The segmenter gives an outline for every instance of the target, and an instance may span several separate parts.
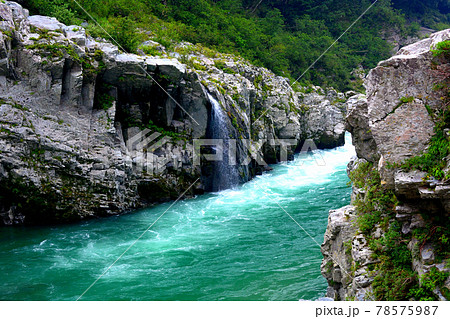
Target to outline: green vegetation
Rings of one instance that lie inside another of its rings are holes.
[[[370,4],[369,0],[358,1],[348,0],[339,1],[333,0],[300,0],[292,1],[270,0],[257,3],[249,0],[227,0],[223,1],[209,0],[105,0],[101,1],[79,0],[79,2],[126,51],[135,51],[144,40],[153,39],[169,49],[174,49],[174,44],[183,41],[201,44],[222,52],[240,55],[255,64],[267,67],[276,73],[294,79],[304,72],[313,61],[323,53]],[[417,23],[407,26],[405,17],[397,8],[407,10],[411,16],[417,13],[411,6],[398,1],[379,0],[345,36],[329,51],[316,64],[301,80],[301,85],[312,83],[318,85],[333,86],[341,90],[362,88],[359,80],[351,75],[351,71],[360,65],[367,69],[375,66],[378,61],[389,56],[390,45],[379,37],[383,30],[394,29],[404,34],[412,34],[420,28]],[[28,6],[32,13],[54,16],[65,24],[79,24],[85,20],[89,22],[87,29],[91,35],[108,38],[107,34],[91,20],[75,2],[62,0],[29,0]],[[447,17],[438,13],[432,4],[427,4],[425,8],[434,8],[429,19],[445,25],[448,21]],[[155,50],[149,48],[143,49],[150,54],[158,54]],[[224,70],[233,73],[230,69]]]
[[[72,46],[56,43],[36,43],[31,45],[26,46],[27,49],[39,51],[40,55],[45,58],[56,59],[60,59],[66,56],[70,56],[72,59],[83,67],[83,71],[86,76],[89,76],[100,71],[104,66],[102,59],[102,53],[100,50],[96,50],[94,54],[90,55],[80,56],[75,50]],[[48,64],[48,60],[44,60],[40,63],[44,66]],[[94,61],[97,61],[98,67],[93,66]]]
[[[13,101],[12,101],[10,105],[14,108],[24,111],[30,111],[30,109]]]
[[[16,109],[23,111],[30,111],[30,109],[18,103],[11,99],[5,100],[4,98],[0,98],[0,105],[2,105],[6,104],[11,106]]]
[[[445,216],[445,214],[435,214],[431,216],[423,214],[422,216],[427,222],[425,227],[417,228],[412,231],[414,237],[417,239],[418,243],[416,249],[418,252],[418,249],[423,247],[427,243],[431,243],[434,249],[435,261],[439,263],[445,261],[450,261],[450,229],[444,226],[448,223],[448,217]]]
[[[412,269],[412,254],[406,243],[411,242],[411,234],[405,235],[401,232],[401,225],[395,218],[395,208],[397,201],[392,191],[385,189],[382,184],[378,172],[371,163],[361,163],[350,175],[351,179],[355,186],[364,190],[365,194],[364,198],[355,200],[358,215],[356,221],[359,228],[366,238],[370,248],[374,253],[373,258],[379,262],[368,266],[375,276],[372,286],[375,300],[436,300],[433,290],[438,286],[444,295],[450,293],[442,286],[447,277],[448,273],[441,273],[437,269],[433,269],[419,280],[418,275]],[[445,216],[434,215],[425,228],[414,229],[413,235],[418,241],[418,246],[412,250],[416,255],[426,242],[431,242],[434,248],[437,262],[449,260],[450,236],[450,229],[438,225],[445,225],[446,221]],[[373,232],[378,226],[384,230],[384,236],[374,239]]]
[[[145,127],[146,128],[153,132],[157,132],[164,136],[166,136],[172,138],[174,141],[185,140],[187,139],[187,135],[184,133],[179,133],[167,130],[154,124],[150,119],[149,122]]]
[[[413,286],[417,286],[416,279],[413,271],[411,270],[400,268],[390,268],[390,266],[385,264],[383,268],[379,267],[378,270],[382,271],[382,275],[378,275],[374,278],[373,287],[374,293],[376,300],[390,301],[401,300],[408,300],[410,297],[410,292]]]
[[[220,60],[215,60],[214,63],[215,67],[222,70],[226,73],[232,74],[236,74],[236,72],[230,68],[226,66],[225,62]]]
[[[410,294],[414,296],[416,300],[425,301],[432,301],[436,299],[433,295],[433,291],[438,287],[442,287],[447,278],[448,274],[444,272],[440,272],[435,266],[428,273],[424,274],[421,278],[422,285],[419,287],[412,288]],[[450,293],[448,289],[444,287],[441,290],[443,294],[446,299],[450,299]]]
[[[450,3],[446,0],[393,0],[392,2],[394,7],[403,11],[411,20],[418,21],[410,26],[410,29],[417,28],[418,24],[417,22],[426,27],[438,30],[450,28],[450,17],[448,13],[450,12]]]
[[[359,165],[359,167],[350,174],[350,178],[356,187],[363,189],[366,193],[364,199],[357,199],[355,203],[358,213],[357,224],[361,232],[368,235],[374,228],[389,212],[393,210],[397,203],[395,196],[392,191],[387,191],[382,187],[380,177],[378,171],[374,168],[372,163],[366,162]]]
[[[190,58],[192,59],[187,60],[186,64],[192,68],[201,71],[205,71],[208,69],[205,66],[197,62],[195,58]]]
[[[449,60],[450,58],[450,40],[445,40],[447,41],[443,41],[437,44],[436,48],[432,50],[433,55],[436,57],[441,57],[447,60]]]
[[[0,133],[4,133],[8,135],[11,135],[12,133],[12,131],[4,127],[0,127]]]
[[[403,104],[405,104],[410,103],[414,101],[414,97],[410,96],[411,97],[402,97],[400,100],[400,105]]]
[[[101,83],[97,89],[94,99],[94,104],[95,108],[100,109],[102,109],[106,111],[112,107],[115,100],[113,96],[111,96],[110,91],[112,88],[112,86],[105,83]]]
[[[161,52],[154,46],[144,45],[139,46],[139,48],[147,55],[152,56],[156,56],[161,55]]]
[[[51,57],[54,58],[63,58],[65,54],[67,54],[71,56],[77,61],[81,63],[81,59],[78,54],[77,55],[73,48],[69,46],[56,43],[52,44],[40,43],[38,44],[29,45],[25,48],[32,50],[37,50],[41,51],[43,55],[46,54]]]
[[[350,239],[349,241],[345,242],[344,242],[343,246],[344,244],[345,252],[346,254],[351,257],[352,243]]]
[[[431,138],[430,145],[426,153],[422,155],[411,158],[405,161],[401,166],[404,170],[410,170],[415,169],[427,172],[437,179],[448,179],[450,176],[445,174],[444,170],[447,164],[446,158],[450,153],[450,145],[448,137],[444,130],[449,124],[442,125],[445,123],[439,123],[435,128],[435,135]],[[445,117],[449,119],[449,113],[447,110]]]
[[[104,93],[102,94],[98,94],[96,97],[95,103],[99,109],[107,110],[113,106],[114,98],[108,94]]]

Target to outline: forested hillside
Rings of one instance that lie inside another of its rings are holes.
[[[201,44],[222,51],[241,55],[255,64],[267,67],[276,73],[294,79],[303,73],[312,62],[370,6],[371,1],[365,0],[220,0],[77,0],[79,4],[96,19],[128,51],[134,52],[142,41],[152,39],[170,48],[173,42],[187,41]],[[351,71],[360,65],[367,69],[374,67],[377,62],[389,56],[390,45],[380,37],[382,31],[394,31],[404,36],[414,35],[421,26],[437,29],[450,27],[449,1],[443,0],[395,0],[379,0],[351,29],[301,80],[302,85],[310,83],[336,87],[342,90],[358,87],[361,83],[352,79]],[[94,36],[106,36],[74,1],[60,0],[25,0],[24,4],[35,14],[54,16],[65,24],[80,24],[84,21],[89,22],[88,31]]]

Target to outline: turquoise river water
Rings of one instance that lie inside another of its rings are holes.
[[[316,299],[324,295],[327,284],[320,272],[321,255],[319,246],[289,217],[288,212],[320,245],[327,225],[328,211],[348,204],[350,199],[346,166],[354,152],[348,133],[345,146],[333,150],[315,151],[313,155],[297,155],[294,161],[273,166],[274,170],[234,189],[204,195],[176,203],[80,300],[285,300]],[[171,204],[167,203],[126,215],[83,222],[73,225],[24,228],[0,228],[0,300],[76,300]]]

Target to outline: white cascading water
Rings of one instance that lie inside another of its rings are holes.
[[[239,174],[236,165],[230,165],[229,159],[230,159],[229,147],[230,133],[227,123],[228,122],[222,109],[219,103],[215,98],[208,94],[208,97],[212,105],[210,126],[212,139],[221,139],[223,142],[223,150],[219,147],[215,147],[215,152],[222,152],[223,156],[223,161],[215,161],[213,166],[212,187],[212,191],[219,191],[235,187],[239,184]]]

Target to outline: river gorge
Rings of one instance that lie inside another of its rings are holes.
[[[354,75],[355,89],[341,92],[332,87],[298,83],[234,54],[226,54],[189,42],[174,42],[168,47],[150,39],[130,53],[78,25],[65,25],[53,17],[33,15],[18,3],[4,0],[0,5],[0,269],[0,299],[15,300],[320,300],[450,300],[450,230],[448,226],[450,207],[450,28],[414,40],[365,74]],[[211,157],[222,153],[224,161],[211,161]]]
[[[345,146],[330,150],[298,155],[290,162],[273,165],[273,171],[265,173],[251,181],[236,188],[177,202],[80,300],[282,300],[317,299],[325,295],[327,283],[320,273],[321,254],[320,247],[327,224],[328,210],[348,204],[351,200],[346,171],[347,163],[355,153],[348,133]],[[0,285],[1,299],[16,300],[75,300],[159,216],[169,207],[170,202],[125,215],[64,226],[3,229],[0,236],[0,272],[7,275]],[[305,230],[301,229],[278,205],[282,206]]]

